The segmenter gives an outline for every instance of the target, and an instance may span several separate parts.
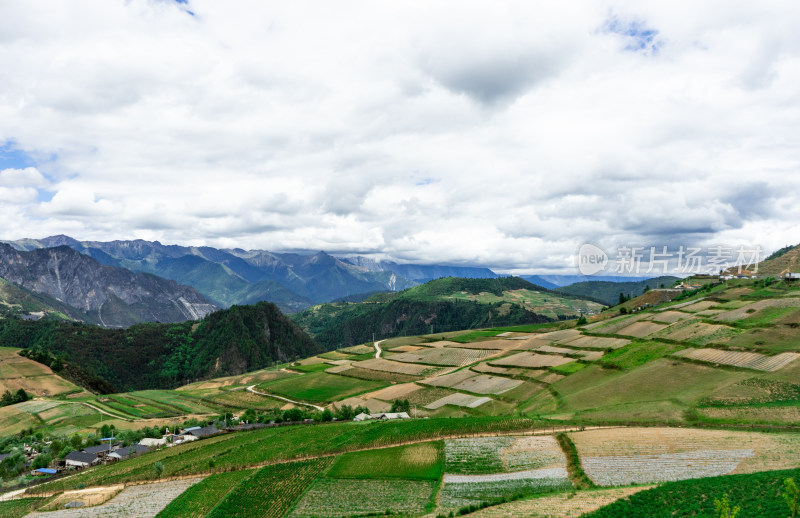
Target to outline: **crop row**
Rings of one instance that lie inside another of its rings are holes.
[[[240,470],[231,472],[212,475],[189,488],[158,514],[156,518],[204,518],[213,507],[221,500],[236,486],[253,474],[255,470]]]
[[[783,480],[791,477],[796,481],[800,480],[800,469],[780,471],[764,472],[742,475],[734,475],[666,483],[658,487],[637,493],[586,515],[585,518],[658,518],[709,517],[721,515],[715,509],[715,501],[728,494],[732,506],[741,506],[740,517],[785,518],[790,514],[786,504],[779,494],[783,491]]]
[[[274,465],[263,468],[244,483],[238,485],[208,514],[208,518],[229,518],[238,517],[279,518],[285,515],[292,505],[321,472],[331,464],[333,458],[327,458]]]

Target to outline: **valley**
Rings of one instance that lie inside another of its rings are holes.
[[[800,340],[795,330],[800,314],[800,285],[771,279],[735,279],[724,282],[705,282],[701,288],[661,298],[657,288],[616,307],[577,319],[547,319],[534,323],[418,334],[369,340],[239,374],[196,381],[175,388],[94,395],[79,388],[61,393],[35,393],[35,400],[0,409],[9,415],[3,433],[94,434],[103,425],[121,435],[146,427],[179,428],[212,422],[226,433],[142,455],[32,487],[24,498],[0,503],[0,509],[41,509],[64,491],[122,484],[122,493],[85,510],[119,509],[127,491],[185,480],[194,481],[148,511],[148,516],[365,516],[386,511],[405,516],[510,516],[636,516],[710,516],[715,499],[727,494],[751,516],[781,516],[785,505],[773,489],[800,475],[800,384]],[[491,302],[498,295],[461,289],[453,298],[467,304]],[[393,415],[405,411],[409,418],[352,420],[356,415]],[[441,297],[442,283],[426,286],[426,296]],[[378,307],[390,295],[361,303]],[[3,349],[13,363],[14,349]],[[562,308],[577,302],[565,298]],[[154,464],[164,465],[156,477]]]

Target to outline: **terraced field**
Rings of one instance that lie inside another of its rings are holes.
[[[718,349],[709,349],[688,349],[673,353],[673,356],[716,364],[726,365],[768,372],[773,372],[786,366],[800,357],[800,353],[783,353],[772,356],[751,352],[730,351]]]

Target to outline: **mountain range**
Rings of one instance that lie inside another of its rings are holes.
[[[157,241],[136,240],[103,242],[97,241],[79,241],[68,236],[60,235],[37,240],[27,239],[4,242],[19,251],[31,251],[64,246],[90,257],[103,265],[123,268],[135,272],[153,274],[194,288],[219,307],[252,304],[262,301],[274,302],[283,312],[293,313],[316,304],[365,293],[401,290],[441,277],[497,278],[497,274],[486,268],[432,265],[399,264],[388,261],[377,261],[360,256],[340,258],[321,252],[308,254],[290,253],[275,253],[263,250],[222,249],[161,244]]]
[[[144,321],[176,322],[199,319],[219,308],[194,289],[150,274],[132,272],[123,268],[102,265],[97,261],[66,246],[59,246],[28,251],[20,251],[0,242],[0,277],[16,286],[17,290],[7,290],[19,298],[25,292],[31,294],[31,299],[54,308],[70,318],[99,324],[105,327],[124,327]]]

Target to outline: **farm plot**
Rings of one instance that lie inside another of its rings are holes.
[[[578,351],[574,351],[574,355],[580,356],[580,359],[587,361],[595,361],[600,359],[606,354],[602,351],[586,351],[580,350]]]
[[[352,396],[377,390],[386,386],[388,384],[320,372],[317,372],[300,377],[261,384],[258,388],[268,393],[273,393],[294,399],[317,402],[337,401]]]
[[[579,338],[572,340],[567,344],[571,347],[576,347],[594,349],[618,349],[627,345],[632,342],[630,340],[619,338],[604,337],[584,336],[579,337]]]
[[[716,306],[719,302],[708,300],[703,300],[690,304],[681,306],[681,310],[687,312],[694,313],[706,310]]]
[[[157,518],[204,518],[218,502],[224,498],[233,488],[253,474],[256,470],[240,470],[208,476],[199,483],[192,486],[174,500],[159,514]]]
[[[338,456],[332,467],[325,477],[336,479],[375,479],[434,480],[438,481],[442,473],[442,461],[443,457],[441,440],[402,446],[354,452]]]
[[[723,325],[709,324],[693,320],[686,320],[667,329],[656,336],[663,338],[679,341],[685,341],[701,345],[713,342],[720,343],[724,343],[742,332],[742,330]]]
[[[477,374],[468,369],[463,369],[452,373],[425,379],[420,382],[426,385],[451,388],[465,380],[476,376]]]
[[[646,483],[663,482],[724,475],[733,472],[741,461],[754,455],[753,450],[744,449],[732,450],[711,450],[647,455],[588,457],[582,457],[581,462],[585,472],[596,484],[603,486],[616,486]]]
[[[574,329],[568,329],[556,331],[540,334],[536,336],[536,340],[545,340],[549,342],[566,342],[572,339],[576,338],[581,335],[581,331]]]
[[[666,325],[648,321],[638,321],[640,322],[635,322],[615,332],[620,335],[641,338],[645,337],[660,331],[666,328]]]
[[[460,344],[459,347],[463,348],[472,349],[501,350],[506,350],[513,349],[519,346],[520,342],[513,339],[499,339],[495,340],[490,340]]]
[[[210,390],[240,386],[245,386],[299,376],[299,374],[282,370],[266,369],[241,375],[218,378],[206,381],[197,382],[181,387],[175,390],[193,392]]]
[[[532,352],[522,352],[511,356],[491,361],[492,365],[515,367],[536,368],[551,367],[561,365],[575,361],[574,359],[556,355],[537,354]]]
[[[126,488],[106,503],[95,507],[67,509],[44,513],[36,512],[26,515],[31,518],[84,518],[118,516],[154,517],[172,501],[191,486],[201,481],[202,477],[165,482],[130,486]]]
[[[800,307],[800,298],[793,297],[791,298],[776,298],[757,301],[738,308],[720,313],[714,317],[714,320],[731,322],[746,319],[757,316],[760,312],[770,309],[787,309]]]
[[[243,409],[270,410],[268,409],[279,408],[285,404],[283,401],[258,395],[242,389],[241,390],[221,391],[219,393],[209,397],[208,400],[218,405],[230,408]]]
[[[772,372],[781,369],[798,358],[800,354],[796,353],[782,353],[772,356],[751,352],[728,351],[717,349],[705,348],[703,349],[688,349],[674,353],[673,356],[711,363],[745,368],[768,372]]]
[[[534,351],[545,353],[562,354],[566,355],[567,354],[571,354],[577,352],[573,349],[561,347],[557,347],[549,345],[544,345],[539,347]]]
[[[646,483],[648,478],[653,481],[697,478],[702,473],[750,473],[769,470],[792,468],[800,464],[800,435],[789,433],[771,433],[673,428],[626,428],[614,430],[593,430],[570,434],[585,470],[592,480],[620,484],[627,480],[633,480],[631,473],[638,477],[637,483]]]
[[[649,320],[671,324],[690,317],[691,315],[678,311],[670,310],[658,312],[652,314],[652,315],[646,319]]]
[[[423,514],[434,493],[435,482],[429,481],[397,480],[356,480],[320,478],[307,490],[288,515],[289,518],[323,517],[330,518],[385,514],[388,509],[395,514],[408,515]]]
[[[533,494],[567,490],[573,487],[568,477],[567,470],[562,467],[555,467],[511,473],[480,475],[445,475],[439,497],[439,509],[455,509],[483,502],[489,502],[521,494]]]
[[[371,413],[387,412],[391,409],[391,405],[387,402],[373,398],[361,397],[352,397],[338,402],[335,406],[340,407],[348,405],[354,408],[360,406],[366,408]]]
[[[608,489],[587,491],[580,491],[574,494],[570,492],[553,496],[545,496],[536,498],[524,499],[488,507],[469,515],[474,518],[512,518],[522,516],[534,518],[576,518],[636,493],[650,488],[652,486],[640,486],[642,487]]]
[[[485,397],[480,397],[459,393],[454,393],[439,399],[425,406],[426,409],[434,410],[442,407],[446,405],[452,405],[467,408],[476,408],[485,403],[492,401],[491,398]]]
[[[208,518],[228,518],[234,516],[277,518],[284,516],[294,502],[321,472],[332,463],[331,457],[312,460],[273,465],[263,468],[244,483],[238,485],[208,514]]]
[[[465,379],[451,388],[459,390],[480,394],[501,394],[517,387],[524,382],[521,380],[516,380],[503,377],[489,375],[482,374]]]
[[[13,406],[0,407],[0,436],[12,435],[26,428],[39,426],[42,423],[31,414],[15,408],[19,405],[11,405]]]
[[[356,355],[360,355],[370,353],[375,351],[374,347],[365,345],[358,345],[341,349],[337,351],[347,354]]]
[[[510,370],[508,368],[492,366],[485,362],[483,362],[471,367],[472,371],[480,373],[499,374],[509,374]]]
[[[591,328],[591,332],[606,334],[616,334],[619,330],[629,326],[634,323],[649,316],[647,313],[640,313],[630,316],[617,317],[601,323],[602,324]]]
[[[352,366],[357,368],[401,374],[419,376],[428,371],[430,368],[423,365],[417,365],[405,363],[380,358],[378,359],[371,359],[353,363]]]
[[[421,389],[422,388],[414,383],[406,383],[388,387],[366,395],[367,397],[389,401],[406,398],[410,394]]]
[[[339,365],[326,369],[325,372],[332,374],[340,374],[352,369],[352,368],[351,364],[347,364]]]
[[[419,363],[443,366],[456,366],[461,367],[484,359],[495,354],[495,350],[469,349],[449,347],[447,348],[430,348],[411,353],[403,353],[386,355],[390,360],[412,363]]]
[[[548,468],[565,468],[566,460],[556,440],[551,436],[535,436],[531,437],[491,437],[460,439],[449,439],[445,441],[445,472],[449,474],[480,475],[515,472]]]
[[[423,346],[415,345],[403,345],[391,349],[391,352],[415,352],[420,350],[424,348]]]

